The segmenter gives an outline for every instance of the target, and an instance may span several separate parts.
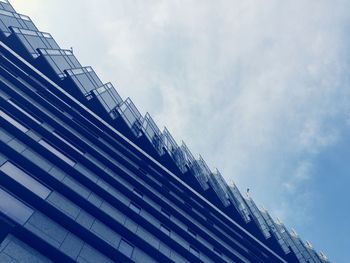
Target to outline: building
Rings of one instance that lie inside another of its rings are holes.
[[[131,100],[121,98],[112,84],[102,82],[92,68],[81,65],[71,50],[61,49],[50,34],[39,31],[30,18],[15,11],[8,1],[0,0],[0,262],[228,262],[329,262],[324,255],[316,253],[309,242],[303,242],[294,231],[288,231],[281,221],[274,221],[266,210],[258,208],[251,198],[243,196],[234,184],[227,184],[219,171],[211,171],[202,158],[195,158],[185,144],[178,145],[167,129],[161,132],[149,114],[141,115]]]

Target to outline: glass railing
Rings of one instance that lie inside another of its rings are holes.
[[[10,29],[14,35],[16,35],[18,39],[32,56],[34,58],[38,57],[39,55],[38,49],[42,48],[43,49],[60,49],[60,48],[56,42],[49,33],[41,32],[18,27],[13,27],[13,25]]]
[[[245,222],[247,223],[251,221],[251,214],[247,204],[246,203],[242,195],[236,186],[234,182],[231,182],[229,186],[228,196],[233,204],[240,213]]]
[[[107,83],[102,86],[98,88],[91,91],[91,94],[98,104],[99,103],[106,112],[106,113],[110,115],[113,120],[117,117],[114,112],[118,109],[117,108],[123,101],[122,99],[115,89],[111,83]]]
[[[68,69],[64,71],[67,75],[75,84],[77,86],[84,96],[88,96],[92,90],[96,89],[102,86],[103,86],[103,84],[94,71],[91,67],[80,67],[82,68]]]
[[[0,7],[1,9],[13,12],[15,12],[15,10],[11,5],[8,0],[1,0],[0,3]]]
[[[179,147],[174,139],[166,127],[165,127],[163,131],[163,142],[164,146],[168,153],[172,158],[182,173],[185,173],[187,170],[185,163],[186,165],[185,155],[181,148],[182,147]]]
[[[163,146],[164,145],[163,140],[163,136],[160,130],[157,126],[152,118],[149,114],[150,113],[146,113],[145,117],[143,119],[142,126],[142,130],[146,137],[151,143],[159,154],[161,155],[164,153]]]
[[[253,215],[254,220],[257,224],[258,226],[261,230],[265,238],[267,238],[271,237],[271,235],[269,231],[269,228],[265,220],[260,211],[251,197],[247,197],[249,198],[246,198],[246,203],[248,204],[249,208]]]
[[[276,223],[277,228],[285,242],[291,249],[299,261],[300,262],[304,262],[306,263],[306,260],[302,252],[303,251],[300,251],[298,247],[295,243],[295,242],[290,233],[286,228],[283,223],[279,220],[277,220]]]
[[[264,208],[260,210],[260,211],[271,231],[275,237],[285,254],[288,254],[290,251],[287,244],[286,243],[277,229],[276,225],[274,221],[271,217],[268,212],[265,208]]]
[[[124,102],[123,101],[117,109],[120,115],[124,120],[135,135],[135,136],[139,137],[141,135],[140,131],[143,120],[142,116],[129,97]]]
[[[175,140],[170,133],[166,127],[165,127],[163,131],[163,139],[164,147],[166,148],[170,155],[172,155],[172,154],[175,150],[179,148]]]
[[[305,241],[304,245],[306,249],[307,249],[311,256],[314,261],[314,262],[319,263],[317,262],[321,262],[321,260],[318,255],[314,249],[312,244],[308,241]]]
[[[211,173],[211,176],[209,176],[209,183],[223,204],[224,206],[228,206],[230,204],[229,199],[227,185],[224,180],[220,172],[216,169],[214,173]]]
[[[304,258],[307,262],[313,262],[312,257],[309,250],[305,247],[303,243],[294,229],[293,228],[290,232],[290,234],[292,237],[295,243],[299,250],[302,254]]]
[[[198,160],[194,159],[192,155],[193,160],[190,163],[189,161],[189,165],[194,175],[199,183],[203,189],[203,190],[207,190],[209,187],[208,182],[212,172],[211,171],[208,167],[206,163],[201,156],[200,156]]]
[[[12,32],[9,27],[13,27],[31,30],[38,31],[38,30],[29,17],[24,15],[19,14],[11,10],[4,10],[0,4],[0,29],[4,34],[5,36],[9,36]]]
[[[42,58],[44,58],[59,77],[62,78],[66,77],[66,75],[64,71],[69,69],[80,68],[82,67],[78,60],[76,58],[71,50],[55,49],[45,49],[40,48],[38,51]]]
[[[320,259],[324,262],[329,262],[329,261],[325,254],[321,251],[321,253],[320,251],[318,255]]]

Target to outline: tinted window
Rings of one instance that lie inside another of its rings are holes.
[[[118,250],[122,253],[128,257],[131,257],[134,249],[134,246],[133,246],[128,242],[122,239],[119,245],[119,246]]]
[[[51,190],[36,180],[28,174],[10,162],[5,162],[0,168],[0,170],[19,183],[36,194],[37,195],[44,199],[50,194]]]
[[[65,155],[49,144],[44,140],[40,140],[39,143],[47,149],[67,163],[72,166],[75,165],[75,162]]]
[[[20,224],[24,224],[32,214],[33,210],[29,207],[11,195],[0,188],[0,211],[15,221]]]
[[[28,130],[27,128],[14,119],[4,112],[0,110],[0,116],[23,132],[27,132]]]
[[[130,203],[129,207],[132,209],[130,210],[132,210],[139,214],[141,210],[141,208],[135,204],[134,203]]]

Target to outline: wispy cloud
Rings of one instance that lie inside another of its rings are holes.
[[[105,81],[110,80],[118,84],[118,90],[124,97],[129,95],[144,114],[147,109],[154,116],[160,126],[166,125],[177,139],[184,139],[194,153],[201,153],[212,167],[218,167],[226,179],[234,179],[241,188],[249,187],[257,200],[293,224],[298,224],[304,218],[311,218],[315,194],[307,186],[320,178],[313,171],[315,157],[336,143],[343,135],[343,129],[349,122],[349,48],[348,26],[350,22],[350,2],[345,0],[280,1],[276,0],[258,1],[102,1],[13,1],[16,6],[31,9],[33,17],[53,33],[62,44],[72,43],[78,56],[83,62],[92,64]],[[63,20],[61,16],[53,16],[54,11],[60,9],[68,13]],[[48,15],[40,14],[44,8]]]

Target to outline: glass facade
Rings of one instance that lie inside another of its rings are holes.
[[[184,142],[178,145],[166,127],[162,132],[148,113],[143,117],[130,98],[123,100],[112,84],[102,82],[91,67],[82,66],[71,50],[61,49],[50,34],[38,31],[28,16],[17,14],[7,0],[0,3],[0,225],[0,262],[218,262],[329,262],[324,255],[316,253],[309,242],[304,244],[294,232],[289,232],[281,223],[273,220],[266,210],[259,210],[251,198],[245,199],[234,184],[228,185],[218,170],[212,171],[201,156],[195,158]]]

